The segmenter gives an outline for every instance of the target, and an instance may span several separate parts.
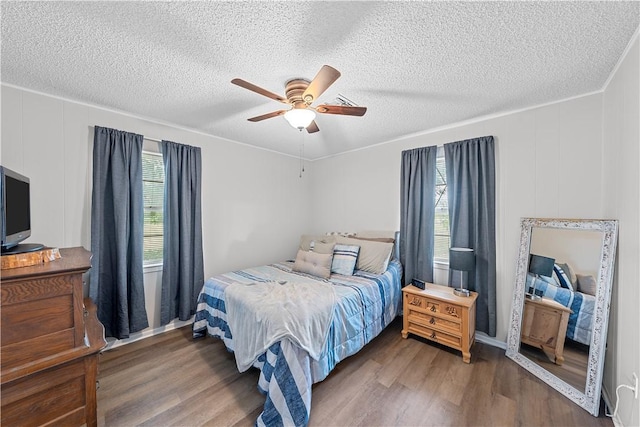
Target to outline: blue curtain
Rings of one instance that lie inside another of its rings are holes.
[[[400,257],[404,270],[404,284],[410,284],[414,278],[433,283],[434,233],[435,204],[436,170],[437,146],[432,146],[403,151],[401,169],[401,207],[400,230]]]
[[[91,218],[91,238],[92,264],[90,275],[89,295],[96,304],[98,317],[104,326],[106,336],[120,339],[128,338],[130,333],[136,332],[148,327],[143,281],[143,216],[142,163],[141,159],[143,136],[117,130],[95,126],[94,131],[93,162],[93,184]]]
[[[181,320],[188,320],[195,312],[197,296],[204,282],[201,213],[201,151],[199,147],[193,147],[163,140],[160,144],[163,156],[165,173],[164,210],[164,234],[163,269],[161,299],[161,324],[165,325],[177,317]]]
[[[451,239],[451,247],[465,247],[474,249],[476,258],[475,271],[468,274],[468,288],[479,293],[476,305],[476,329],[484,332],[491,336],[496,336],[496,253],[495,230],[495,166],[494,139],[490,136],[444,144]]]

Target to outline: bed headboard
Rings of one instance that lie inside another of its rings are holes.
[[[400,244],[399,246],[400,238],[400,233],[401,232],[397,231],[394,234],[394,238],[395,240],[393,250],[393,257],[399,260],[400,258]]]

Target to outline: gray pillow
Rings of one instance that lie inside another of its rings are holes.
[[[597,283],[595,277],[591,275],[586,275],[576,274],[577,280],[577,287],[578,291],[587,294],[595,296],[597,287]]]
[[[577,277],[575,273],[571,267],[568,263],[558,263],[558,264],[569,278],[574,290],[577,288]]]
[[[382,274],[387,270],[393,247],[393,243],[382,242],[366,240],[360,240],[352,238],[338,237],[336,242],[340,244],[356,246],[360,246],[360,249],[356,265],[356,269],[376,274]]]
[[[316,235],[305,235],[307,234],[301,236],[300,242],[299,249],[305,251],[309,251],[311,242],[330,243],[336,243],[336,236]]]
[[[331,242],[332,243],[327,243],[321,242],[317,240],[314,240],[310,242],[310,247],[309,251],[318,253],[327,254],[333,254],[334,250],[335,243]]]

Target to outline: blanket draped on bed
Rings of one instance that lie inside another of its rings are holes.
[[[249,284],[235,283],[226,288],[225,296],[229,326],[235,342],[235,357],[239,372],[243,372],[250,368],[256,361],[271,345],[284,338],[288,338],[310,354],[313,359],[319,360],[326,341],[335,303],[335,295],[332,285],[320,282],[310,283],[287,282],[283,284],[272,282],[254,282]]]
[[[287,281],[285,287],[292,283],[307,283],[319,286],[327,285],[332,287],[335,294],[335,302],[326,339],[319,359],[314,359],[291,338],[285,337],[276,342],[260,355],[253,365],[261,370],[258,385],[259,390],[266,395],[264,409],[255,422],[258,427],[291,425],[304,427],[308,424],[311,407],[312,385],[326,378],[338,362],[357,352],[381,332],[396,316],[401,306],[401,289],[402,265],[395,259],[389,263],[387,271],[380,276],[357,270],[352,277],[332,273],[330,281],[317,280],[307,275],[292,271],[293,262],[286,262],[240,270],[212,277],[206,281],[198,298],[198,307],[193,326],[194,338],[208,334],[220,338],[228,349],[234,353],[240,349],[231,323],[234,316],[228,316],[229,304],[225,290],[237,283],[260,283],[249,287],[263,286],[265,282]]]

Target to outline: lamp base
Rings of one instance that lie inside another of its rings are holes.
[[[454,295],[464,297],[469,297],[470,295],[470,291],[466,289],[462,288],[455,288],[453,291]]]
[[[525,298],[530,300],[537,301],[541,300],[542,298],[541,296],[533,294],[527,293],[526,295],[525,293]]]

